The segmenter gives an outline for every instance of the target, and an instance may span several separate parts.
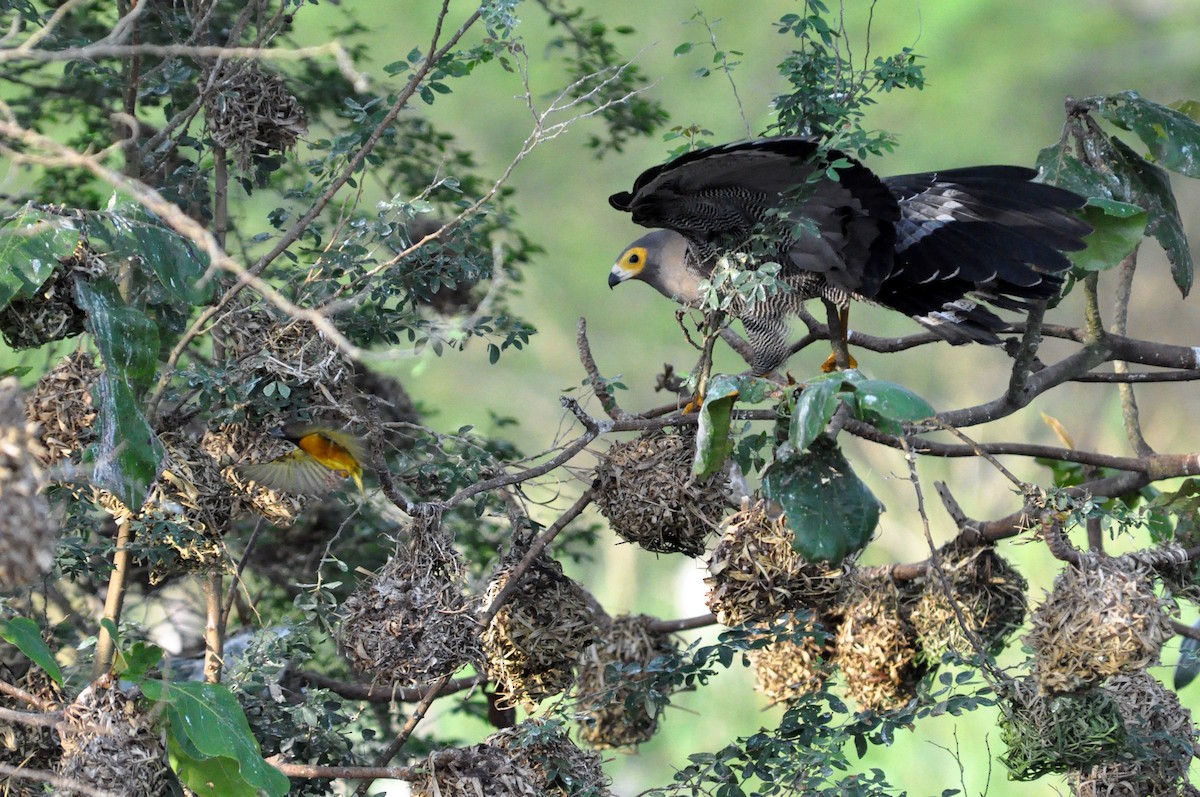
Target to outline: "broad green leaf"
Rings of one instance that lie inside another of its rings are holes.
[[[170,764],[178,779],[195,794],[216,797],[258,797],[260,790],[243,779],[237,760],[226,757],[204,757],[196,754],[194,747],[185,744],[174,734],[168,732],[167,747]]]
[[[63,674],[51,650],[42,637],[40,627],[30,618],[17,617],[0,621],[0,637],[14,645],[58,684],[63,684]]]
[[[289,781],[283,774],[265,762],[240,705],[228,688],[219,684],[189,682],[175,683],[148,681],[141,686],[147,697],[166,706],[168,741],[174,741],[174,751],[179,754],[183,770],[175,769],[186,785],[202,794],[222,795],[255,794],[254,788],[281,797],[289,792]],[[213,775],[229,776],[229,782],[238,786],[237,790],[222,790],[206,784],[204,778]],[[228,759],[236,770],[236,779],[231,768],[222,761],[209,764],[201,764],[213,759]],[[241,784],[251,787],[252,791],[241,791]],[[194,779],[184,780],[184,772]]]
[[[1158,165],[1189,177],[1200,177],[1200,125],[1185,113],[1145,99],[1135,92],[1128,91],[1099,99],[1097,109],[1104,117],[1118,126],[1134,133],[1142,140]]]
[[[139,641],[134,643],[126,650],[118,649],[114,670],[121,678],[133,681],[139,681],[144,678],[147,672],[158,664],[164,654],[163,649],[155,645]]]
[[[932,406],[919,395],[898,384],[883,380],[870,379],[858,382],[854,387],[858,397],[856,404],[856,417],[888,434],[903,435],[903,423],[919,421],[933,417],[936,413]]]
[[[789,430],[789,442],[795,450],[802,451],[808,448],[826,428],[840,402],[838,396],[844,383],[841,379],[823,379],[809,382],[805,385],[796,401]]]
[[[697,438],[692,470],[695,477],[702,478],[718,472],[732,449],[732,443],[729,432],[732,409],[739,395],[739,385],[737,377],[722,374],[714,376],[703,399],[698,419]]]
[[[1083,250],[1066,253],[1077,269],[1085,272],[1106,270],[1117,265],[1135,249],[1145,235],[1148,218],[1147,212],[1138,206],[1117,201],[1092,198],[1083,210],[1083,217],[1094,229],[1086,238],[1087,247]]]
[[[107,211],[88,214],[88,229],[90,238],[104,243],[113,258],[144,265],[157,279],[173,298],[186,304],[193,305],[206,303],[213,295],[212,281],[202,281],[208,267],[208,258],[200,254],[190,241],[166,226],[139,206],[126,203],[110,207]]]
[[[59,259],[69,257],[80,240],[80,231],[72,219],[25,206],[14,216],[0,224],[0,308],[5,307],[16,295],[30,296],[48,279],[59,264]]]
[[[111,491],[128,507],[135,510],[141,506],[163,458],[163,448],[143,414],[139,399],[151,384],[155,375],[158,346],[157,328],[149,318],[124,304],[110,279],[78,280],[76,290],[80,305],[87,315],[86,326],[93,337],[105,366],[96,388],[98,404],[97,441],[93,447],[94,483]]]
[[[1172,276],[1185,297],[1192,285],[1193,267],[1189,246],[1168,177],[1162,169],[1148,162],[1118,139],[1091,134],[1086,140],[1088,158],[1103,165],[1103,169],[1094,169],[1076,157],[1073,150],[1059,145],[1046,148],[1039,153],[1037,164],[1043,170],[1048,181],[1092,199],[1112,200],[1141,207],[1148,212],[1146,233],[1155,237],[1166,252],[1172,268]]]
[[[766,497],[777,502],[784,508],[787,523],[795,535],[795,550],[807,560],[839,563],[849,555],[862,549],[869,541],[877,525],[883,506],[859,478],[836,446],[829,443],[816,443],[810,451],[798,452],[782,447],[764,476],[763,491]]]

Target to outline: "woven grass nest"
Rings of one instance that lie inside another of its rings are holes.
[[[243,477],[236,469],[242,464],[269,460],[293,450],[293,445],[285,440],[272,436],[262,429],[255,429],[239,424],[226,424],[205,432],[200,442],[201,449],[219,465],[221,475],[233,498],[232,511],[234,517],[247,513],[257,514],[276,526],[288,526],[294,523],[305,503],[306,498],[262,486]]]
[[[599,617],[594,602],[581,586],[564,575],[560,563],[541,555],[524,574],[515,591],[483,632],[482,638],[488,676],[496,685],[496,701],[499,708],[509,708],[521,703],[535,703],[566,690],[574,680],[580,653],[596,639]],[[490,582],[482,601],[484,607],[489,607],[507,584],[516,564],[511,561],[502,566]]]
[[[168,766],[160,735],[140,705],[136,690],[122,691],[112,675],[104,675],[87,687],[65,711],[65,718],[57,727],[63,750],[58,772],[66,778],[129,797],[156,797],[169,792]],[[83,795],[78,791],[67,788],[56,792],[61,795]]]
[[[39,457],[43,464],[49,465],[64,460],[77,461],[85,448],[93,442],[96,434],[93,425],[97,416],[92,397],[92,390],[100,378],[101,370],[97,365],[95,355],[89,352],[79,351],[67,356],[41,377],[26,399],[25,411],[29,420],[39,425],[39,436],[44,450]]]
[[[46,575],[52,569],[59,529],[59,525],[43,492],[47,477],[40,463],[47,458],[39,438],[37,425],[27,420],[24,400],[17,379],[10,377],[0,380],[0,516],[3,520],[4,530],[0,537],[0,589],[6,591],[31,584]]]
[[[771,518],[762,502],[751,504],[747,500],[742,509],[725,520],[722,536],[709,558],[706,582],[710,589],[705,602],[721,624],[732,626],[750,622],[770,623],[786,612],[801,607],[823,611],[836,601],[842,582],[843,570],[805,561],[793,548],[794,535],[782,517]]]
[[[916,631],[923,655],[932,666],[938,665],[948,651],[970,656],[974,650],[966,630],[977,635],[985,650],[992,655],[999,654],[1011,635],[1024,623],[1027,605],[1026,600],[1027,580],[991,547],[969,546],[952,543],[940,550],[942,570],[949,580],[950,592],[949,599],[940,577],[931,571],[923,581],[924,590],[912,608],[910,618]]]
[[[763,694],[773,703],[797,699],[820,689],[833,671],[834,633],[826,631],[822,624],[805,615],[787,614],[780,622],[779,634],[771,634],[774,638],[767,646],[750,650],[748,656],[756,677],[756,690]]]
[[[835,613],[841,617],[836,636],[835,665],[844,673],[847,696],[857,701],[862,708],[882,712],[902,707],[915,696],[917,687],[928,669],[918,654],[917,636],[908,616],[916,596],[913,582],[896,583],[884,573],[862,578],[849,587]]]
[[[253,156],[273,152],[284,153],[294,145],[299,136],[307,132],[305,111],[297,100],[288,90],[282,76],[264,73],[258,64],[251,60],[230,63],[214,83],[213,90],[205,95],[206,125],[215,142],[234,154],[239,167],[244,171],[250,168]]]
[[[17,722],[0,721],[0,762],[10,766],[44,770],[52,770],[61,758],[62,749],[56,734],[49,728]],[[18,679],[1,660],[8,658],[9,649],[0,652],[0,680],[10,683],[44,701],[47,712],[62,709],[62,693],[60,687],[39,668],[31,665]],[[0,793],[8,797],[31,797],[44,794],[43,783],[15,778],[6,780],[0,776]],[[30,711],[29,705],[15,698],[0,693],[0,707],[12,710]],[[15,652],[16,648],[0,640],[0,648],[8,648]]]
[[[84,241],[80,241],[71,255],[61,258],[51,274],[32,296],[17,296],[0,311],[0,332],[9,346],[16,350],[40,347],[46,343],[74,336],[83,332],[86,315],[79,306],[75,294],[74,280],[78,277],[93,277],[104,273],[106,265]]]
[[[314,390],[322,399],[341,401],[355,374],[354,363],[305,320],[281,319],[255,305],[234,308],[220,318],[218,334],[224,343],[228,359],[237,363],[235,378],[250,384],[280,382],[292,389]]]
[[[1197,735],[1189,710],[1182,706],[1177,695],[1144,671],[1127,675],[1114,676],[1104,684],[1103,691],[1113,698],[1128,731],[1127,752],[1117,760],[1097,764],[1069,774],[1068,781],[1076,797],[1123,797],[1128,794],[1143,797],[1174,797],[1197,794],[1188,781],[1189,764],[1193,756]]]
[[[654,618],[644,615],[621,615],[603,624],[595,643],[587,648],[580,659],[578,676],[574,690],[579,707],[579,737],[595,749],[634,746],[650,739],[658,729],[662,707],[646,699],[652,675],[644,670],[655,658],[676,655],[677,649],[669,634],[650,630],[650,624]]]
[[[1157,663],[1163,643],[1173,636],[1169,603],[1154,593],[1151,569],[1131,558],[1086,557],[1079,567],[1068,565],[1056,578],[1051,592],[1034,613],[1026,642],[1034,653],[1033,674],[1041,689],[1048,693],[1069,692],[1097,683],[1113,675],[1133,673]]]
[[[348,597],[339,611],[341,619],[337,634],[338,645],[358,671],[371,674],[376,682],[394,686],[413,686],[426,684],[469,665],[481,670],[483,657],[475,604],[467,590],[465,568],[449,539],[435,524],[412,523],[406,543],[402,543],[383,568]]]
[[[550,797],[575,797],[582,794],[591,797],[604,797],[609,794],[608,780],[601,767],[601,758],[599,754],[582,750],[572,742],[560,726],[542,719],[529,719],[514,727],[501,730],[489,737],[485,742],[504,751],[517,763],[531,770],[539,780],[540,794]]]
[[[704,552],[706,540],[718,527],[728,507],[723,474],[716,474],[696,482],[691,472],[696,435],[693,430],[670,432],[664,429],[651,432],[633,440],[613,445],[595,470],[595,502],[615,533],[623,539],[656,553],[682,553],[696,557]]]

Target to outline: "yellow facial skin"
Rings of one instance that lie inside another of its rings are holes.
[[[609,279],[610,288],[627,280],[637,278],[645,267],[648,257],[647,249],[640,246],[633,246],[625,251],[611,269]]]

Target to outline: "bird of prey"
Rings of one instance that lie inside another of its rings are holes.
[[[1058,296],[1071,261],[1062,253],[1082,249],[1091,227],[1073,214],[1086,200],[1065,189],[1034,182],[1037,170],[1014,166],[982,166],[881,178],[853,158],[802,136],[758,139],[695,150],[641,173],[630,190],[613,194],[608,200],[614,208],[631,213],[634,223],[656,229],[627,246],[609,272],[610,288],[629,279],[643,280],[674,301],[695,307],[702,299],[701,283],[709,278],[722,254],[751,251],[759,262],[778,262],[785,289],[751,303],[735,302],[729,313],[742,320],[752,352],[751,371],[759,376],[775,370],[788,356],[787,319],[809,298],[824,298],[845,309],[853,298],[901,311],[953,345],[973,341],[995,345],[1008,325],[982,303],[1023,312],[1033,302]]]
[[[346,478],[352,478],[361,494],[365,494],[362,478],[365,450],[361,440],[346,432],[318,424],[292,423],[273,433],[284,438],[296,445],[295,450],[267,462],[242,466],[239,470],[246,477],[266,487],[299,494],[314,495],[325,493]]]

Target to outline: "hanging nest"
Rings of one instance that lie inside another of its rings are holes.
[[[238,363],[234,377],[247,384],[264,386],[276,382],[286,384],[290,390],[302,389],[328,401],[341,402],[354,373],[354,363],[306,321],[278,318],[257,306],[236,307],[221,317],[217,334],[222,341],[229,361]],[[283,423],[286,412],[256,420],[266,429]]]
[[[919,658],[916,632],[907,616],[916,597],[912,582],[897,584],[884,573],[861,579],[849,589],[836,613],[842,617],[836,637],[835,665],[844,673],[847,696],[857,701],[862,708],[882,712],[902,707],[915,696],[917,685],[929,669]]]
[[[86,315],[78,305],[75,293],[75,279],[94,277],[104,273],[106,269],[104,262],[85,241],[80,241],[71,255],[59,259],[59,264],[32,296],[16,296],[0,312],[0,332],[9,346],[16,350],[40,347],[46,343],[67,338],[84,332]]]
[[[0,586],[6,591],[29,585],[49,573],[53,566],[59,528],[43,490],[47,478],[40,464],[47,456],[39,440],[37,425],[27,420],[20,387],[16,378],[10,377],[0,380],[0,518],[4,519],[4,532],[0,537]]]
[[[447,534],[437,524],[416,522],[410,526],[407,544],[402,543],[383,568],[358,588],[341,606],[337,642],[357,670],[371,675],[375,682],[393,686],[421,686],[469,665],[481,670],[483,658],[475,605],[467,590],[465,569]]]
[[[723,625],[734,626],[749,622],[770,623],[784,613],[801,606],[823,611],[835,602],[842,582],[843,570],[807,562],[793,549],[794,535],[782,516],[771,518],[762,502],[751,505],[745,500],[743,508],[725,521],[723,534],[708,560],[709,576],[704,580],[710,589],[705,603]]]
[[[780,626],[765,636],[772,636],[772,641],[764,647],[752,649],[747,654],[756,676],[756,690],[765,695],[772,703],[794,700],[819,690],[825,683],[833,669],[832,660],[835,652],[834,633],[826,631],[824,624],[802,614],[789,614],[782,618]]]
[[[657,553],[681,553],[696,557],[705,551],[705,540],[719,525],[728,505],[724,487],[725,475],[716,474],[700,481],[694,479],[691,472],[695,445],[695,430],[668,432],[664,429],[649,433],[634,440],[613,445],[596,468],[594,484],[596,504],[616,534],[625,540]]]
[[[65,778],[131,797],[156,797],[169,792],[168,766],[160,735],[138,703],[139,692],[133,687],[128,693],[120,689],[114,676],[105,674],[87,687],[65,711],[65,718],[57,727],[63,751],[58,771]],[[83,795],[70,788],[58,791],[62,795]]]
[[[0,720],[0,763],[15,767],[51,771],[61,757],[62,749],[53,730],[46,727]],[[12,672],[0,662],[0,679],[10,683],[45,702],[41,710],[56,711],[62,709],[62,692],[56,683],[39,668],[30,666],[20,678],[14,678]],[[42,783],[17,777],[8,779],[0,774],[0,793],[6,797],[31,797],[45,794]],[[14,710],[31,711],[31,705],[0,693],[0,707]],[[16,648],[1,641],[0,646]]]
[[[574,744],[560,727],[543,719],[529,719],[514,727],[501,730],[489,737],[485,742],[506,752],[516,764],[532,771],[538,778],[539,794],[549,797],[574,797],[581,794],[590,797],[604,797],[609,794],[608,781],[601,767],[601,758],[597,753],[584,751]]]
[[[1113,695],[1105,690],[1093,689],[1078,694],[1044,695],[1031,677],[1008,682],[999,705],[1001,710],[997,721],[1008,752],[1000,758],[1009,770],[1009,778],[1022,781],[1033,780],[1049,773],[1059,773],[1074,769],[1086,769],[1097,763],[1111,760],[1126,746],[1126,726]]]
[[[1079,567],[1069,565],[1056,577],[1052,591],[1034,613],[1026,641],[1034,653],[1033,675],[1043,690],[1049,693],[1068,692],[1099,682],[1112,675],[1135,672],[1158,663],[1162,644],[1173,636],[1168,603],[1154,593],[1150,568],[1127,557],[1115,558],[1086,557]]]
[[[574,690],[581,713],[579,729],[580,738],[596,749],[637,745],[650,739],[656,731],[666,696],[647,667],[656,658],[677,656],[678,650],[668,634],[652,631],[649,624],[655,619],[645,615],[622,615],[604,624],[595,643],[584,651],[580,661],[578,677]]]
[[[542,789],[543,779],[528,766],[519,762],[505,750],[490,744],[479,744],[468,747],[443,749],[432,752],[426,759],[413,767],[414,772],[410,781],[411,797],[542,797],[545,793]]]
[[[206,432],[200,442],[201,449],[219,465],[221,475],[232,495],[232,513],[234,517],[246,513],[257,514],[276,526],[287,526],[293,524],[305,503],[305,498],[262,486],[238,474],[238,466],[250,462],[267,461],[295,450],[290,442],[243,425],[226,424]]]
[[[1068,780],[1076,797],[1176,797],[1195,792],[1189,790],[1188,772],[1197,736],[1189,710],[1182,706],[1177,695],[1145,672],[1114,676],[1101,689],[1113,698],[1128,732],[1127,751],[1116,760],[1098,764],[1070,774]]]
[[[83,351],[78,351],[67,356],[40,378],[32,392],[27,397],[25,411],[28,419],[40,425],[40,438],[44,450],[39,459],[47,466],[66,459],[77,462],[84,449],[95,440],[96,433],[93,427],[97,414],[93,403],[92,390],[100,378],[101,370],[96,364],[95,354]]]
[[[205,97],[206,126],[214,141],[235,155],[238,166],[244,171],[249,169],[255,156],[286,152],[293,147],[298,137],[307,132],[305,111],[297,100],[287,89],[284,79],[280,75],[264,73],[256,61],[237,61],[228,64]]]
[[[496,685],[497,704],[501,708],[513,707],[521,702],[535,703],[566,690],[572,684],[581,651],[593,642],[597,635],[598,611],[590,595],[577,583],[564,575],[559,563],[543,555],[536,558],[521,578],[515,590],[482,634],[488,676]],[[509,560],[494,576],[481,603],[488,608],[508,583],[517,562]]]
[[[941,578],[931,570],[923,581],[924,589],[912,609],[910,619],[917,633],[923,655],[931,666],[938,666],[949,650],[967,657],[974,653],[974,648],[955,610],[956,605],[969,631],[977,635],[985,651],[994,656],[1002,651],[1011,634],[1021,626],[1025,619],[1027,580],[990,546],[969,546],[952,542],[940,551],[942,569],[949,581],[953,605],[948,597]]]

